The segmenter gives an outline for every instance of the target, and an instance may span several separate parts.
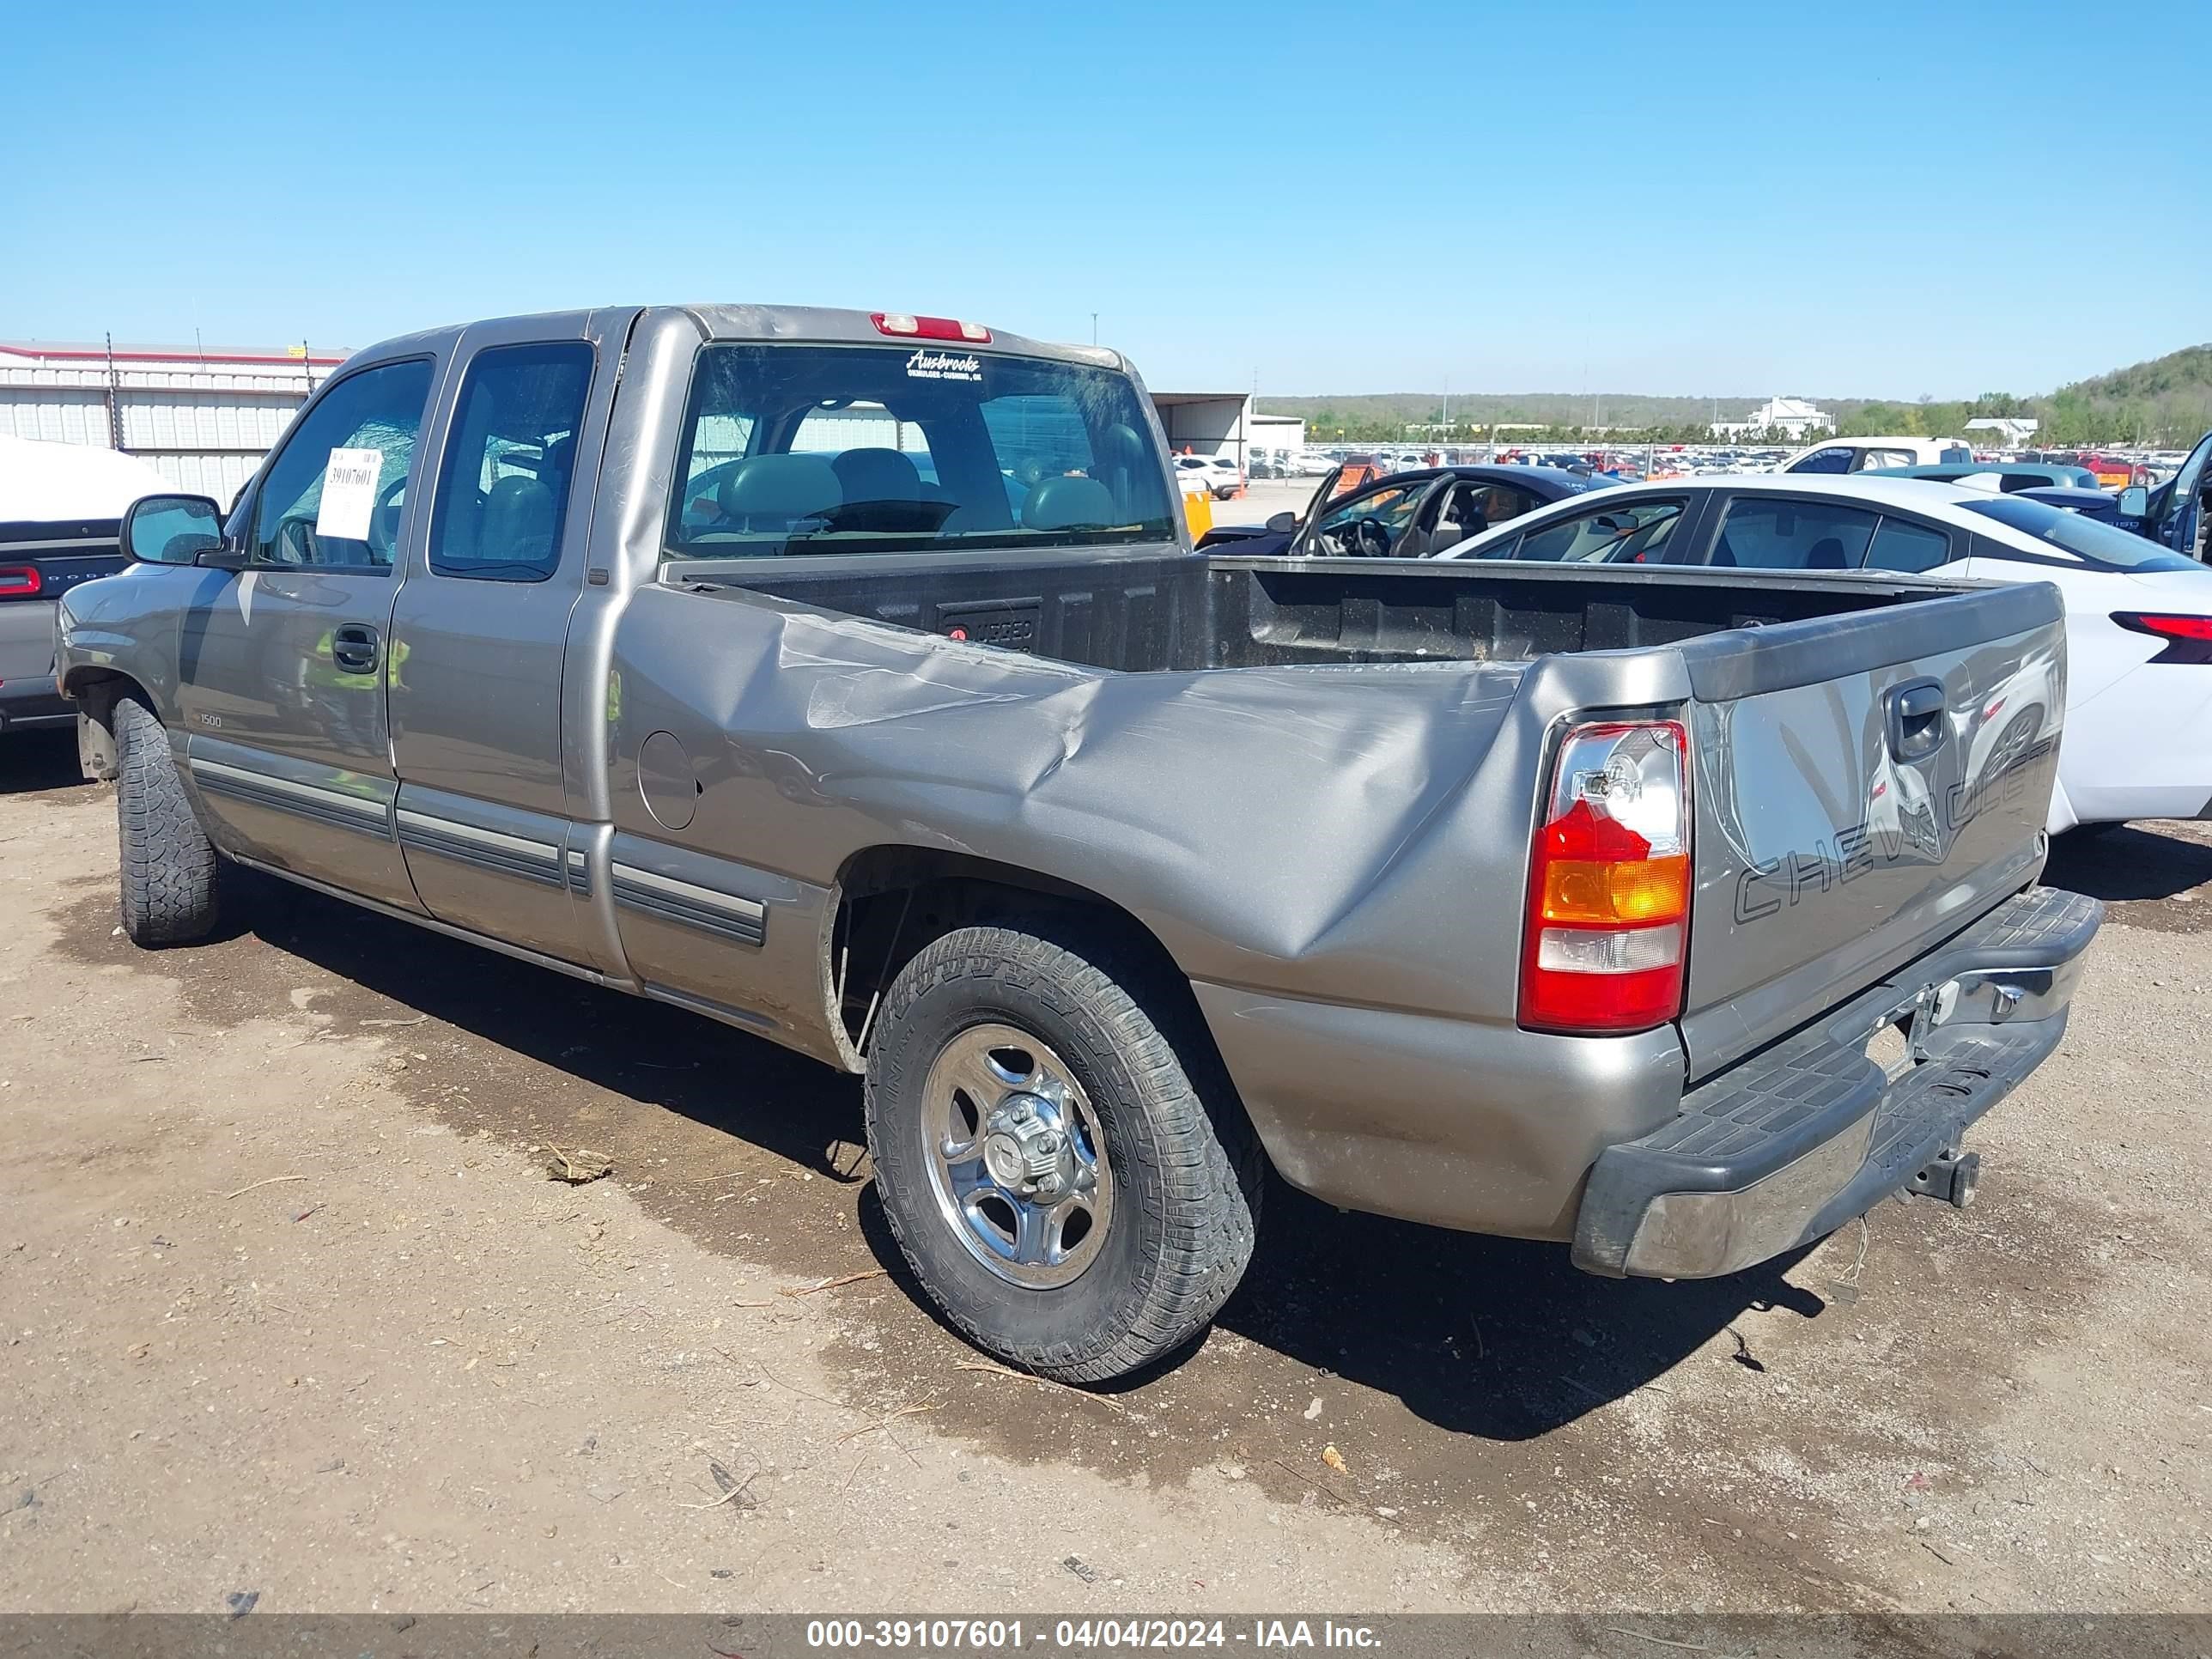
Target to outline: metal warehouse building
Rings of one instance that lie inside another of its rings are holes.
[[[314,353],[304,346],[270,349],[0,341],[0,434],[118,449],[147,461],[180,489],[227,501],[250,477],[313,388],[343,361],[347,352]]]
[[[276,349],[0,341],[0,435],[117,449],[147,461],[179,489],[227,502],[252,474],[307,397],[350,353],[343,348],[316,353],[305,346]],[[1255,416],[1249,392],[1163,393],[1153,398],[1172,448],[1218,457],[1243,469],[1255,447],[1295,451],[1304,445],[1304,425],[1291,417]],[[915,447],[919,434],[885,420],[884,435],[838,440]]]

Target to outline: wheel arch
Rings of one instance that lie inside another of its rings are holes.
[[[823,976],[832,1035],[853,1070],[865,1072],[875,1011],[896,975],[933,941],[963,927],[994,924],[1039,931],[1063,944],[1101,946],[1158,1023],[1171,1033],[1196,1083],[1222,1107],[1253,1125],[1184,970],[1159,936],[1139,917],[1106,895],[1067,879],[973,854],[908,845],[884,843],[854,853],[838,872],[824,933]]]
[[[1168,948],[1144,921],[1106,895],[1061,878],[974,854],[911,845],[882,844],[862,849],[847,859],[833,884],[824,966],[834,1026],[858,1055],[864,1054],[872,1006],[903,967],[935,939],[962,927],[1053,922],[1115,948],[1115,956],[1145,970],[1147,979],[1176,987],[1189,998],[1188,980]]]
[[[95,665],[79,665],[68,669],[58,689],[76,703],[80,717],[77,726],[80,765],[84,776],[96,781],[114,781],[119,774],[120,762],[113,728],[115,703],[132,693],[158,714],[158,704],[140,681],[120,671]]]

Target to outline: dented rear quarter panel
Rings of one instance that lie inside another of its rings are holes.
[[[615,829],[628,846],[666,835],[643,805],[635,756],[653,731],[677,735],[698,772],[697,811],[680,838],[797,888],[781,945],[694,963],[700,994],[794,1023],[784,1036],[824,1055],[836,1040],[819,964],[837,876],[856,853],[885,845],[945,849],[1039,873],[1100,895],[1147,927],[1193,981],[1201,1009],[1275,1164],[1293,1182],[1340,1202],[1415,1218],[1562,1237],[1577,1182],[1601,1146],[1660,1121],[1679,1102],[1683,1057],[1672,1028],[1626,1038],[1571,1039],[1522,1032],[1515,1024],[1518,944],[1534,784],[1550,725],[1571,708],[1660,704],[1687,690],[1662,653],[1498,665],[1456,663],[1112,673],[950,641],[726,587],[710,594],[659,586],[635,596],[615,637],[620,705],[611,745]],[[667,973],[685,944],[672,935],[644,948]]]

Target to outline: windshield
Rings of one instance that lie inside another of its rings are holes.
[[[2154,541],[2080,514],[2019,497],[2002,497],[1958,503],[1966,510],[1984,515],[2098,565],[2109,568],[2144,571],[2204,568],[2194,560],[2173,554]]]
[[[1114,371],[931,343],[915,347],[715,344],[699,353],[665,538],[668,558],[768,557],[787,554],[867,554],[1176,539],[1174,506],[1134,383]]]

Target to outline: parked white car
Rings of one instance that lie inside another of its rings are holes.
[[[1796,451],[1780,462],[1773,470],[1784,473],[1846,474],[1887,467],[1971,463],[1974,458],[1971,446],[1962,440],[1903,436],[1835,438]]]
[[[1203,490],[1217,500],[1229,500],[1244,482],[1237,468],[1231,463],[1216,457],[1179,454],[1173,457],[1182,492],[1188,494]]]
[[[2051,832],[2139,818],[2212,817],[2212,568],[2110,525],[2024,498],[1917,479],[1799,473],[1686,478],[1623,486],[1560,501],[1431,556],[1539,561],[1922,574],[1999,581],[2054,583],[2064,596],[2069,625],[2062,755],[2047,825]],[[2039,742],[2054,697],[2055,664],[2040,684],[2014,686],[1977,720],[1966,763],[2001,772],[2015,746]]]

